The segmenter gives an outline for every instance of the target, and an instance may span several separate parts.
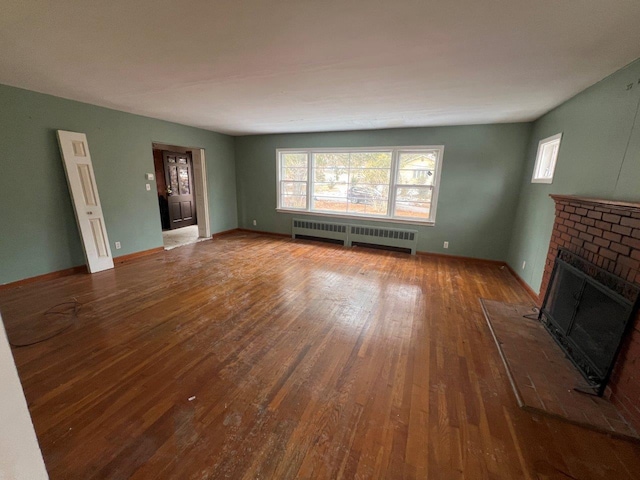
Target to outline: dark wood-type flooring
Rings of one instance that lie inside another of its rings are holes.
[[[43,312],[60,303],[75,300],[83,304],[74,325],[57,337],[13,351],[51,479],[184,479],[391,478],[543,479],[640,478],[640,446],[555,419],[519,409],[480,307],[479,297],[521,303],[530,300],[508,271],[496,265],[320,244],[240,233],[144,257],[103,273],[78,275],[0,291],[0,307],[10,335],[43,320]]]

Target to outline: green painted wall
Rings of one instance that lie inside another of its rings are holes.
[[[519,180],[522,176],[522,164],[530,133],[530,123],[398,129],[346,132],[244,136],[235,139],[239,227],[279,233],[290,233],[293,214],[276,213],[276,148],[349,147],[427,145],[444,145],[445,149],[436,223],[433,227],[411,225],[420,231],[418,250],[482,258],[505,260],[517,201]],[[443,249],[444,240],[451,242],[448,250]],[[361,223],[384,225],[379,222],[357,221]],[[257,226],[251,224],[255,218]]]
[[[154,172],[151,142],[205,148],[206,152],[210,210],[212,233],[237,227],[237,211],[235,185],[234,142],[232,137],[207,131],[0,85],[0,224],[0,284],[84,264],[82,249],[57,143],[56,129],[86,132],[112,250],[116,256],[154,248],[162,245],[161,227],[155,185],[150,192],[145,190],[145,173]],[[122,250],[114,250],[114,241],[122,242]]]
[[[122,242],[122,249],[113,254],[123,255],[163,245],[155,190],[146,191],[144,173],[153,172],[152,142],[206,148],[212,233],[238,227],[290,234],[292,214],[276,213],[276,148],[292,148],[421,145],[445,145],[445,151],[436,226],[411,226],[421,231],[418,250],[508,261],[534,290],[539,289],[553,221],[554,208],[549,193],[571,194],[640,202],[640,122],[637,118],[640,101],[640,59],[571,99],[532,124],[527,123],[234,137],[0,85],[0,166],[0,196],[0,284],[84,264],[84,260],[55,135],[57,128],[87,133],[110,240]],[[539,139],[564,132],[554,182],[550,185],[529,183]],[[448,251],[442,248],[443,241],[451,242]],[[363,221],[373,225],[386,224]]]
[[[634,201],[640,201],[640,118],[636,119],[640,98],[640,60],[630,65],[591,87],[537,120],[534,124],[521,183],[519,203],[508,258],[509,263],[535,291],[539,291],[554,220],[554,203],[549,194],[572,194],[597,198]],[[539,140],[560,132],[563,133],[554,179],[551,185],[534,184],[530,182]],[[522,270],[522,262],[526,262],[526,267]]]

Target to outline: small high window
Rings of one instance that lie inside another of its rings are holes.
[[[562,136],[562,132],[553,136],[540,140],[538,147],[536,161],[533,173],[532,183],[552,183],[558,155]]]

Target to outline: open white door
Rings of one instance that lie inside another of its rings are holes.
[[[93,273],[113,268],[114,266],[95,179],[87,141],[86,134],[57,130],[58,139],[67,179],[82,240],[89,273]]]

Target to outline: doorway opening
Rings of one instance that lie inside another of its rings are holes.
[[[209,220],[207,187],[206,182],[205,151],[200,148],[178,146],[154,142],[152,146],[159,210],[161,222],[164,248],[168,250],[211,238]]]

